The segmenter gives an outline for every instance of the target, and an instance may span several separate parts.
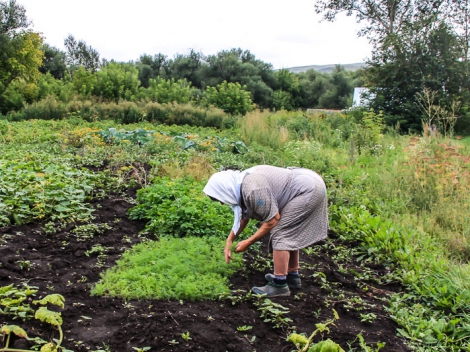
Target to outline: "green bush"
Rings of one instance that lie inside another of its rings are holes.
[[[190,104],[169,104],[165,105],[153,102],[149,102],[142,107],[147,120],[154,123],[157,122],[163,124],[174,125],[172,124],[181,125],[208,127],[213,127],[221,129],[229,128],[235,125],[236,119],[225,114],[222,110],[215,108],[208,109],[194,106]]]
[[[155,79],[150,79],[148,88],[140,87],[139,96],[142,99],[149,99],[153,102],[157,102],[161,104],[171,103],[175,102],[181,104],[189,103],[192,97],[194,88],[191,87],[191,83],[185,79],[175,80],[174,78],[167,80],[158,77]]]
[[[234,260],[229,264],[225,264],[223,252],[225,240],[214,237],[199,238],[193,237],[182,239],[169,238],[140,244],[124,254],[115,267],[107,271],[93,289],[91,294],[132,299],[175,299],[198,300],[217,299],[220,295],[229,293],[228,278],[243,265],[241,256],[234,255]]]
[[[154,184],[138,191],[137,198],[138,205],[129,211],[130,218],[147,220],[146,230],[158,236],[171,236],[175,237],[196,236],[218,236],[225,237],[231,229],[233,222],[233,215],[231,210],[228,206],[224,206],[210,200],[202,191],[204,184],[189,178],[180,178],[172,180],[165,178],[157,180]]]
[[[240,83],[229,83],[225,81],[215,87],[207,87],[207,88],[203,95],[203,103],[207,106],[215,106],[232,115],[245,115],[247,112],[252,110],[252,106],[253,104],[250,95],[250,93],[245,86],[241,86]]]
[[[132,64],[111,62],[103,67],[95,74],[96,78],[96,81],[93,88],[93,95],[118,102],[121,99],[132,101],[136,100],[136,97],[140,83],[138,79],[138,70]]]
[[[8,114],[7,118],[12,121],[21,121],[33,119],[51,120],[55,119],[56,120],[61,119],[65,117],[67,113],[67,109],[66,104],[60,101],[54,96],[49,96],[44,99],[26,106],[21,110],[19,112]]]

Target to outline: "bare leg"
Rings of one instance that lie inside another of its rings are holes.
[[[291,251],[289,252],[290,254],[288,265],[288,272],[295,272],[299,270],[299,250],[295,250],[297,251]]]
[[[274,271],[274,275],[280,276],[284,276],[287,275],[288,268],[290,263],[290,252],[285,250],[273,250]]]

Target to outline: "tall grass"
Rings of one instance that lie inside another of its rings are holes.
[[[268,116],[271,114],[267,111],[261,112],[258,110],[247,114],[241,122],[240,131],[241,129],[241,135],[246,144],[249,145],[255,143],[260,145],[269,147],[276,150],[281,148],[289,139],[289,133],[286,127],[275,123],[269,125]]]

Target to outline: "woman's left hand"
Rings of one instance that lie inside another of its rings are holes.
[[[250,246],[252,243],[248,238],[247,240],[239,241],[241,242],[237,243],[235,250],[235,252],[243,252],[247,250]]]

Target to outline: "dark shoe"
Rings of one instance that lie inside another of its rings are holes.
[[[286,278],[288,287],[291,289],[300,289],[301,287],[301,279],[299,275],[287,275]],[[266,282],[267,281],[272,283],[275,276],[273,275],[275,274],[269,273],[265,275]]]
[[[288,286],[287,284],[281,285],[277,285],[273,283],[269,282],[266,286],[258,287],[253,287],[252,290],[255,294],[264,295],[267,297],[288,296],[290,295],[290,291]]]

